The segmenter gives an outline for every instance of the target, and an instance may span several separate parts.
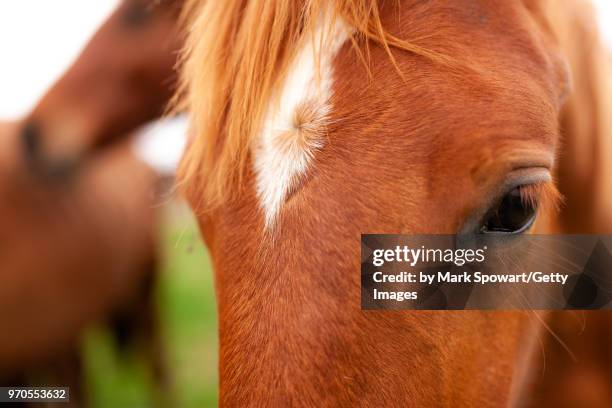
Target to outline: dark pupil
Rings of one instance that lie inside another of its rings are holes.
[[[511,233],[518,232],[530,226],[534,219],[535,209],[531,206],[524,203],[521,197],[520,188],[516,188],[504,196],[504,197],[497,207],[487,216],[481,230],[483,232],[492,232]]]

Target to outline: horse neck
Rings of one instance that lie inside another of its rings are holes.
[[[580,1],[570,0],[561,2],[553,1],[549,3],[548,11],[553,31],[558,39],[563,53],[568,59],[572,75],[573,88],[566,102],[560,121],[562,138],[558,159],[557,176],[560,191],[565,197],[565,202],[555,230],[568,233],[602,233],[612,231],[612,213],[607,209],[612,208],[612,164],[609,159],[612,148],[612,99],[612,61],[593,24],[596,19],[593,10]]]

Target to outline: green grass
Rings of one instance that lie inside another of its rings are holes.
[[[177,214],[177,209],[172,207],[166,209],[160,228],[161,233],[160,248],[162,259],[161,277],[157,290],[157,301],[162,331],[166,364],[170,381],[170,391],[156,389],[150,368],[147,364],[145,358],[136,351],[120,354],[109,333],[100,329],[92,329],[85,337],[84,344],[87,397],[89,405],[94,408],[167,407],[189,408],[213,407],[217,405],[217,331],[216,310],[211,266],[195,225],[190,218]]]

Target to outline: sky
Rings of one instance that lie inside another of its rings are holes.
[[[14,119],[26,115],[44,92],[61,74],[78,55],[81,49],[97,28],[118,4],[120,0],[0,0],[0,120]],[[170,132],[184,132],[184,124],[180,120],[161,124],[147,130],[146,141],[138,141],[137,148],[147,159],[159,161],[162,168],[166,167],[171,168],[180,155],[183,142],[180,137],[170,137]],[[612,50],[612,0],[593,0],[599,10],[600,24],[608,44]]]
[[[40,96],[77,56],[81,49],[96,29],[118,4],[118,0],[5,0],[0,2],[0,119],[13,118],[26,114]]]

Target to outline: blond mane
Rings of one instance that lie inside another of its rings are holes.
[[[178,107],[191,113],[191,141],[179,169],[178,176],[179,186],[199,203],[200,210],[218,205],[240,192],[247,169],[247,162],[252,139],[257,135],[270,101],[277,96],[277,91],[297,50],[314,32],[316,22],[323,13],[334,19],[341,19],[352,30],[350,40],[365,63],[367,52],[367,40],[383,45],[394,64],[391,47],[411,52],[445,63],[445,58],[434,52],[394,37],[382,25],[378,0],[188,0],[184,14],[189,30],[182,61],[182,78],[178,94]]]

